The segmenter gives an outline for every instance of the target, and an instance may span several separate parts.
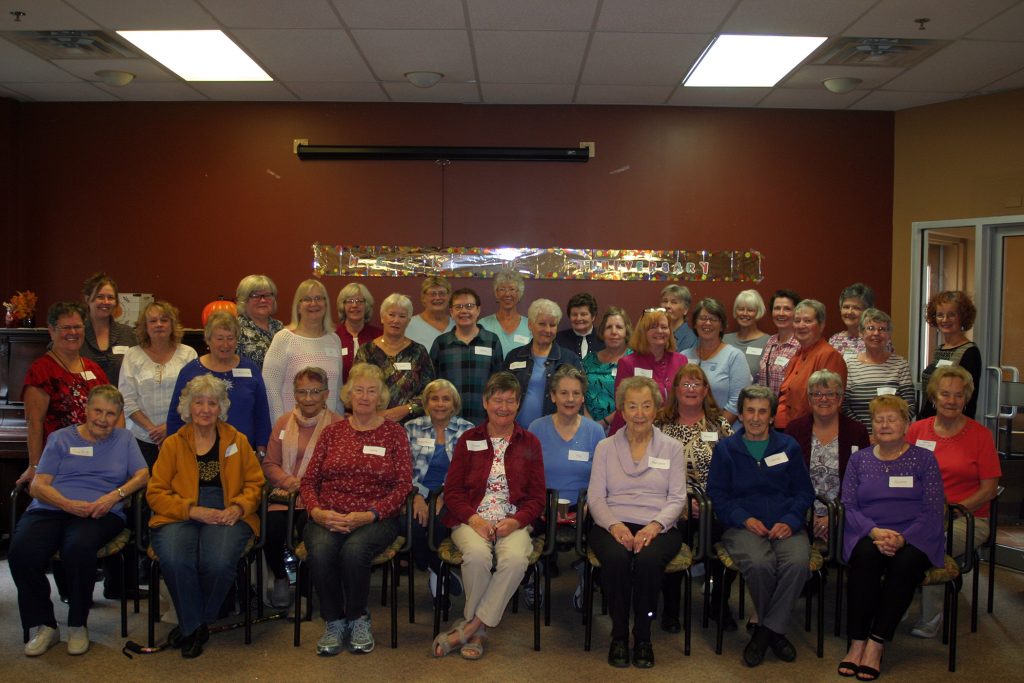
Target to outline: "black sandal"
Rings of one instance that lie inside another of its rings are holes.
[[[873,681],[878,679],[881,675],[881,671],[875,668],[863,665],[858,665],[856,673],[857,680],[862,681]],[[884,640],[874,635],[869,635],[869,640],[884,646],[885,642]],[[881,665],[882,657],[879,657],[879,666]]]
[[[843,677],[854,677],[858,674],[859,665],[853,662],[847,661],[841,661],[837,668],[837,674]]]

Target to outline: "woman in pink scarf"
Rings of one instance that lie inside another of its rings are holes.
[[[329,391],[327,372],[317,367],[306,367],[299,371],[294,379],[295,408],[278,419],[273,427],[267,447],[267,453],[262,465],[266,478],[278,494],[284,496],[297,491],[322,430],[328,425],[343,420],[342,416],[325,407]],[[291,600],[289,580],[285,570],[284,554],[287,538],[287,508],[279,504],[271,504],[268,513],[264,554],[275,579],[269,602],[275,607],[288,607]],[[306,520],[305,509],[296,512],[296,520],[300,535]],[[300,497],[296,502],[297,509],[303,507]]]

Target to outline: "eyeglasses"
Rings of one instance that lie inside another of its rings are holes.
[[[300,298],[300,302],[304,304],[322,303],[326,301],[326,297],[321,295],[314,295]]]
[[[267,300],[269,301],[275,299],[275,294],[268,292],[254,292],[249,295],[248,299],[252,301]]]
[[[471,311],[475,309],[477,305],[474,303],[462,303],[458,304],[452,304],[451,308],[457,311]]]
[[[667,309],[663,307],[651,307],[653,308],[648,308],[644,310],[644,314],[653,313],[659,313],[657,312],[663,313],[667,312]]]
[[[884,327],[869,325],[864,328],[865,332],[873,334],[876,333],[888,333],[889,330],[888,327]]]
[[[314,398],[327,391],[327,388],[317,388],[315,389],[302,389],[293,391],[296,397],[310,398]]]
[[[361,305],[366,303],[366,299],[362,298],[348,298],[343,300],[344,305]]]
[[[697,317],[697,321],[701,323],[706,323],[719,321],[718,317],[712,316],[702,315]]]
[[[835,400],[839,397],[840,393],[832,391],[834,392],[812,392],[810,395],[812,399],[817,401],[826,400],[830,401]]]
[[[84,325],[63,325],[61,326],[57,326],[56,329],[61,332],[80,332],[85,329]]]
[[[509,294],[514,294],[518,293],[518,287],[499,287],[495,290],[498,295]]]
[[[377,387],[353,386],[351,389],[351,394],[358,396],[378,396],[381,390]]]
[[[701,382],[681,382],[679,385],[681,388],[690,390],[695,389],[704,388],[705,384]]]
[[[426,296],[430,298],[434,298],[447,297],[450,293],[446,290],[436,289],[438,290],[429,290],[425,292]]]

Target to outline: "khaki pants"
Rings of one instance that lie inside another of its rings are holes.
[[[508,535],[493,542],[485,540],[467,524],[462,524],[452,530],[452,539],[463,554],[462,577],[465,590],[465,602],[464,617],[468,622],[477,616],[487,627],[494,627],[499,624],[506,606],[525,575],[532,546],[529,527],[517,530]]]

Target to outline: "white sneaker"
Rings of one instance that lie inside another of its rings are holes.
[[[927,621],[923,619],[917,622],[911,631],[911,634],[916,637],[929,639],[935,637],[940,632],[942,625],[942,613],[940,612]]]
[[[79,627],[69,627],[68,632],[68,655],[80,655],[84,654],[89,650],[90,644],[87,627],[83,626]]]
[[[53,646],[60,642],[59,630],[45,625],[41,625],[36,627],[29,642],[25,645],[24,652],[27,656],[40,656]]]

